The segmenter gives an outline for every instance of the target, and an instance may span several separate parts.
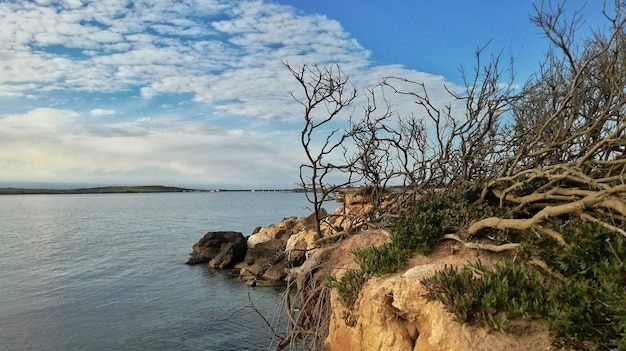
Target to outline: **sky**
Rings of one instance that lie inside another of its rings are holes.
[[[484,54],[502,54],[515,60],[516,81],[522,83],[537,67],[548,47],[546,40],[528,18],[534,12],[533,1],[501,0],[392,0],[386,1],[360,0],[27,0],[0,0],[0,186],[44,186],[165,185],[199,188],[294,188],[299,181],[299,166],[306,161],[299,139],[303,123],[302,107],[292,99],[301,92],[283,62],[298,68],[300,64],[339,65],[359,90],[374,86],[384,76],[398,76],[426,84],[434,101],[443,104],[452,99],[444,92],[444,85],[455,90],[463,83],[460,70],[473,71],[476,49],[490,43]],[[570,11],[582,9],[585,22],[583,30],[602,26],[601,1],[575,1],[565,3]],[[410,109],[412,104],[400,101],[398,108]],[[351,111],[359,111],[361,98]]]

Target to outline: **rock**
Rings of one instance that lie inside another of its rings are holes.
[[[272,265],[266,269],[263,273],[262,277],[264,280],[273,281],[283,281],[283,280],[287,275],[285,264],[274,264],[276,265]]]
[[[219,231],[217,232],[208,232],[197,243],[193,245],[193,250],[187,263],[191,265],[208,262],[211,267],[218,268],[226,268],[231,267],[238,262],[242,260],[246,253],[247,247],[246,239],[241,232],[225,231]]]
[[[315,214],[313,213],[308,216],[301,219],[302,225],[302,227],[307,228],[315,228]],[[320,217],[324,217],[328,215],[327,211],[323,208],[321,208],[319,212]]]
[[[461,266],[477,259],[475,250],[465,248],[453,255],[443,250],[433,250],[434,254],[427,256],[416,255],[410,261],[406,271],[381,277],[373,277],[363,285],[358,298],[347,315],[345,307],[339,302],[336,289],[331,291],[331,314],[328,335],[323,348],[328,351],[351,350],[384,350],[393,351],[416,350],[438,351],[501,350],[515,351],[538,350],[550,350],[551,343],[547,329],[540,321],[519,321],[515,325],[511,324],[508,333],[492,332],[481,326],[458,323],[440,302],[426,300],[427,289],[420,283],[422,279],[430,276],[447,265]],[[346,246],[354,242],[356,235],[335,247],[340,253],[332,253],[338,261],[333,261],[338,267],[357,268],[352,258],[344,253],[348,250],[353,250],[357,246]],[[494,265],[498,257],[483,252],[480,260],[487,265]],[[333,271],[338,279],[345,269]],[[362,247],[363,243],[357,242],[358,247]]]
[[[245,266],[241,266],[241,270],[246,269],[251,274],[259,276],[272,265],[281,261],[284,257],[285,243],[279,239],[272,239],[258,244],[253,247],[248,249],[244,259]]]
[[[311,228],[312,229],[305,229],[291,236],[287,241],[285,250],[288,254],[288,259],[292,267],[300,266],[306,259],[307,253],[311,250],[315,248],[315,242],[319,237],[315,229]]]
[[[316,249],[316,241],[320,238],[316,229],[315,213],[305,217],[292,217],[284,218],[280,223],[266,227],[257,228],[247,241],[248,251],[243,262],[235,267],[241,270],[239,280],[246,281],[250,284],[260,285],[259,281],[284,281],[292,268],[297,267],[304,263],[311,252]],[[331,233],[326,223],[321,226],[323,233]],[[326,210],[320,209],[320,216],[328,216]]]
[[[222,245],[221,249],[217,255],[209,261],[208,265],[213,268],[221,269],[231,267],[233,264],[238,262],[246,251],[245,242],[243,245],[229,242]]]
[[[289,238],[294,231],[294,227],[299,224],[302,220],[295,217],[289,217],[283,219],[280,223],[268,226],[269,227],[262,227],[255,229],[254,233],[248,238],[248,248],[252,248],[256,245],[273,239],[279,239],[285,241]]]
[[[269,287],[284,286],[286,283],[283,281],[278,281],[255,279],[251,279],[246,281],[247,285],[253,287]]]
[[[282,281],[286,276],[287,259],[285,253],[285,241],[278,239],[269,239],[271,240],[257,244],[253,248],[249,248],[243,262],[235,267],[240,268],[240,274],[239,279],[247,281],[250,285],[252,280],[259,281],[263,280],[276,281]],[[253,283],[258,286],[269,284],[267,283]]]
[[[249,236],[247,242],[247,247],[250,249],[259,244],[273,239],[271,236],[263,234],[257,234],[259,233]]]
[[[308,250],[312,249],[316,239],[315,224],[315,216],[312,214],[303,218],[292,217],[284,218],[280,223],[266,227],[257,228],[247,241],[248,250],[243,263],[236,266],[240,269],[240,279],[252,284],[260,285],[265,283],[254,283],[250,280],[284,281],[289,268],[300,265],[306,259],[305,255]],[[326,215],[326,211],[322,211],[322,215]],[[288,244],[290,249],[285,250]]]

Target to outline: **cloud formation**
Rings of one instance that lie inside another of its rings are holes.
[[[143,182],[162,179],[174,182],[214,184],[292,184],[297,181],[297,169],[302,157],[298,153],[297,126],[300,110],[288,93],[298,88],[282,62],[297,66],[304,63],[337,64],[361,87],[371,86],[382,76],[400,76],[435,85],[434,99],[448,99],[442,92],[443,78],[394,66],[375,66],[369,61],[370,53],[345,31],[339,23],[324,16],[299,14],[294,8],[260,0],[164,0],[142,1],[118,0],[16,0],[0,2],[0,98],[4,101],[27,99],[34,102],[18,113],[0,109],[0,179],[9,181],[26,177],[39,181],[56,180],[80,181],[92,178],[103,182],[136,180]]]
[[[284,102],[284,97],[267,100],[267,87],[286,87],[291,83],[280,61],[318,63],[336,62],[354,68],[366,68],[368,52],[344,32],[340,24],[323,16],[300,16],[290,7],[259,1],[189,1],[159,0],[147,2],[135,2],[123,0],[73,1],[4,2],[0,4],[0,16],[5,24],[0,31],[1,70],[0,75],[0,94],[9,95],[29,94],[33,91],[114,92],[138,88],[142,97],[149,98],[168,93],[191,93],[196,101],[215,104],[227,112],[269,118],[286,117],[285,109],[261,108],[260,100],[278,107]]]
[[[49,182],[51,177],[69,183],[103,181],[113,184],[136,182],[140,184],[147,182],[182,184],[219,184],[242,185],[258,184],[281,185],[273,179],[280,179],[298,160],[298,153],[283,149],[272,141],[286,137],[279,132],[261,134],[240,130],[225,130],[202,123],[186,121],[166,116],[140,119],[126,122],[99,123],[92,125],[74,123],[83,116],[71,111],[42,108],[33,110],[25,114],[6,116],[0,119],[0,178],[4,181],[24,181],[15,175],[27,175],[30,182]]]
[[[107,110],[98,108],[90,111],[90,115],[93,116],[106,116],[115,114],[115,111],[113,110]]]

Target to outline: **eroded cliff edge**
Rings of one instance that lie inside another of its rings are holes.
[[[350,350],[395,350],[399,351],[412,350],[440,351],[447,350],[551,350],[551,343],[547,328],[540,320],[512,322],[508,332],[491,331],[484,327],[463,324],[456,322],[439,301],[428,301],[426,297],[427,291],[420,281],[449,265],[461,266],[479,259],[490,266],[497,261],[496,255],[465,248],[451,250],[448,244],[443,243],[429,256],[415,255],[401,272],[370,279],[364,284],[354,305],[349,310],[340,303],[337,292],[333,290],[330,294],[330,318],[327,336],[324,343],[324,349],[329,351]],[[326,254],[326,262],[334,267],[331,272],[339,276],[348,269],[358,267],[348,252],[360,248],[380,244],[389,239],[386,231],[368,231],[353,236],[331,248]]]

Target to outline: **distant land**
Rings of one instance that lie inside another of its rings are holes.
[[[151,185],[147,186],[113,186],[97,187],[70,189],[48,189],[26,188],[16,188],[10,187],[0,188],[0,195],[23,195],[46,194],[104,194],[127,193],[161,193],[184,192],[208,192],[249,191],[286,191],[290,192],[295,191],[301,191],[297,189],[285,189],[281,190],[269,189],[228,190],[228,189],[205,190],[156,185]]]

